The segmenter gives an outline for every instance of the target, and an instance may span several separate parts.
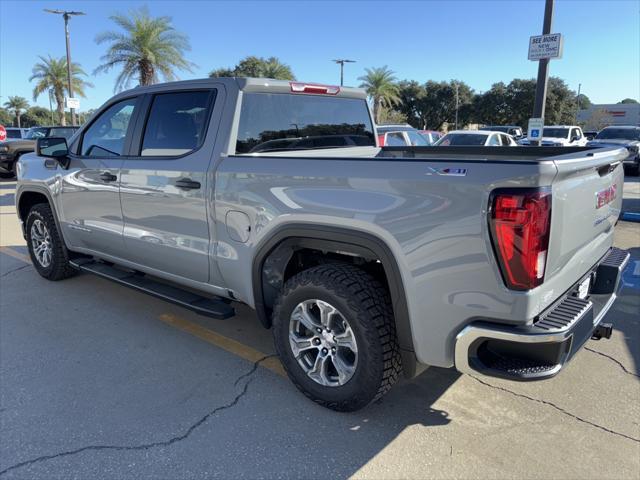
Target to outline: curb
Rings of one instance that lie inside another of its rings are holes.
[[[623,212],[620,218],[624,221],[635,222],[640,222],[640,213],[634,212]]]

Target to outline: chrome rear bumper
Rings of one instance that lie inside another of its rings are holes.
[[[617,297],[622,272],[629,260],[629,253],[613,247],[602,260],[570,290],[537,318],[531,326],[507,326],[489,322],[475,322],[465,327],[456,337],[455,356],[455,366],[460,372],[478,374],[522,381],[544,379],[556,375],[594,333]],[[590,294],[584,300],[577,296],[578,285],[590,275],[592,282]]]

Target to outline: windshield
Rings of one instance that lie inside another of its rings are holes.
[[[37,127],[39,128],[31,128],[27,133],[26,138],[29,139],[36,139],[46,137],[49,129],[47,128]]]
[[[640,128],[636,129],[609,128],[608,128],[606,128],[596,135],[595,139],[610,139],[635,140],[640,140]]]
[[[407,134],[409,138],[410,142],[412,146],[429,146],[429,142],[420,134],[416,131],[408,131]]]
[[[375,137],[367,105],[364,99],[332,97],[313,95],[302,95],[259,93],[244,93],[240,117],[236,147],[236,154],[280,151],[375,146]]]
[[[567,128],[544,128],[543,133],[543,137],[560,138],[568,138],[569,133],[569,129]]]
[[[478,134],[452,133],[453,134],[448,134],[441,138],[435,145],[440,146],[483,146],[488,138],[488,135]]]

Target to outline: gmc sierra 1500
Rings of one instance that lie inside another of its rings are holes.
[[[613,230],[621,209],[625,149],[572,147],[379,147],[364,91],[357,89],[263,79],[222,78],[171,83],[133,89],[113,97],[67,142],[62,138],[40,139],[36,153],[22,156],[19,163],[16,203],[35,268],[45,278],[58,281],[79,271],[91,272],[217,318],[233,317],[233,301],[253,306],[264,327],[272,327],[276,349],[292,381],[312,400],[335,410],[357,410],[387,392],[402,372],[410,377],[431,365],[517,380],[543,379],[555,375],[589,338],[608,336],[611,328],[601,321],[612,304],[628,254],[612,247]]]

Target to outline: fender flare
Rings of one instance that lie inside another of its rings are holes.
[[[67,247],[68,248],[66,240],[59,222],[56,206],[50,193],[46,188],[34,185],[30,185],[22,189],[18,190],[16,193],[15,203],[18,216],[22,226],[23,234],[26,239],[26,234],[25,230],[26,226],[26,217],[22,218],[20,214],[20,204],[22,196],[26,193],[35,193],[42,194],[46,198],[49,205],[52,210],[55,223],[58,233]]]
[[[272,325],[264,298],[263,267],[270,254],[285,242],[290,242],[292,245],[337,252],[345,252],[379,260],[386,275],[393,307],[398,342],[402,353],[405,376],[415,376],[416,370],[414,348],[405,289],[397,262],[387,243],[375,235],[360,231],[341,227],[300,224],[288,224],[276,229],[257,246],[252,266],[252,282],[255,310],[260,321],[267,329]]]

